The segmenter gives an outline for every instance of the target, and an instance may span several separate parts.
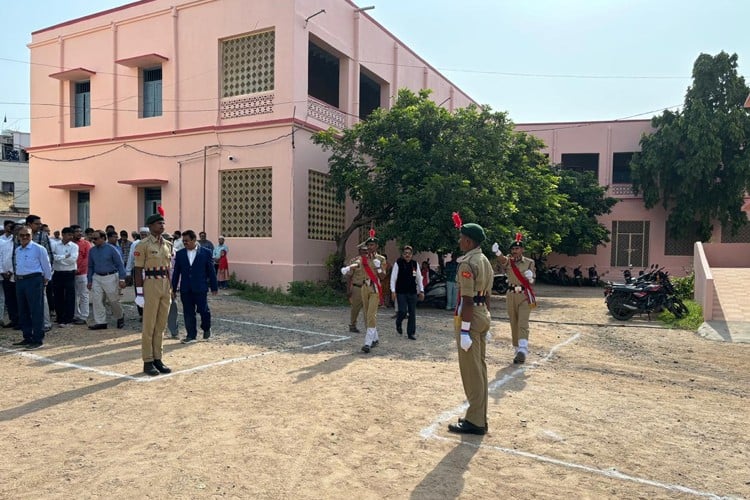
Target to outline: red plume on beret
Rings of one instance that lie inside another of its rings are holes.
[[[160,205],[158,205],[157,208],[158,213],[164,218],[165,212],[162,206]]]
[[[460,229],[462,225],[462,221],[460,216],[458,212],[453,212],[452,214],[452,218],[455,228]]]
[[[370,230],[369,231],[369,237],[371,238],[375,238],[376,233],[374,227],[371,226]]]
[[[522,233],[518,232],[517,232],[515,236],[515,242],[520,243],[521,243],[522,239]]]

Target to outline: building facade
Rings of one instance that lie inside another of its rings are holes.
[[[684,276],[692,271],[695,238],[675,239],[667,235],[666,220],[668,215],[661,204],[647,211],[642,196],[633,194],[629,165],[633,153],[640,151],[640,140],[643,135],[654,133],[650,120],[519,124],[516,129],[533,135],[544,141],[551,163],[570,169],[593,172],[602,186],[608,186],[607,195],[619,200],[610,213],[598,219],[611,231],[609,244],[599,246],[595,252],[570,256],[553,254],[548,257],[547,265],[565,266],[570,276],[575,268],[580,264],[585,277],[588,267],[596,265],[600,275],[606,273],[606,279],[617,280],[622,279],[622,272],[632,266],[635,271],[657,264],[676,276]],[[734,236],[716,222],[711,241],[717,243],[750,243],[750,224]]]
[[[7,130],[0,133],[0,212],[8,215],[27,214],[29,209],[29,166],[27,150],[30,138],[28,133]]]
[[[111,223],[119,229],[135,230],[161,204],[166,212],[167,230],[205,230],[212,241],[223,234],[229,247],[230,271],[246,281],[284,287],[289,281],[324,278],[326,257],[335,250],[333,239],[351,217],[327,187],[327,155],[309,141],[313,132],[331,127],[345,129],[378,107],[389,107],[399,88],[433,89],[432,98],[451,110],[474,102],[351,1],[261,0],[142,0],[34,32],[31,44],[31,207],[54,229],[73,223],[99,228]]]

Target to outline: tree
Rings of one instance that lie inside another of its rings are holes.
[[[378,109],[365,120],[342,132],[331,129],[313,135],[313,141],[332,153],[329,159],[330,181],[341,202],[348,196],[355,202],[357,212],[350,225],[337,240],[337,254],[342,261],[346,241],[357,228],[375,223],[378,235],[385,240],[392,239],[411,244],[416,251],[434,251],[439,255],[456,250],[458,234],[451,221],[452,211],[458,211],[465,222],[476,222],[484,226],[490,240],[508,244],[516,231],[522,231],[532,247],[544,254],[554,250],[577,224],[582,231],[589,226],[581,224],[581,216],[590,210],[571,199],[570,194],[557,190],[561,177],[554,171],[541,151],[543,144],[532,136],[516,131],[505,113],[492,111],[489,107],[468,107],[451,112],[438,106],[429,99],[429,90],[416,93],[403,89],[390,110]],[[600,227],[595,234],[587,234],[583,241],[596,244],[607,240],[597,238],[606,228]]]
[[[709,238],[716,220],[734,233],[748,220],[741,208],[744,196],[750,186],[750,159],[746,148],[750,133],[750,118],[742,106],[750,91],[744,80],[737,72],[737,56],[722,52],[715,56],[700,54],[693,66],[693,83],[687,90],[682,111],[675,112],[667,111],[652,119],[652,125],[656,130],[652,135],[644,136],[641,141],[642,151],[634,155],[631,165],[634,192],[643,194],[646,209],[661,203],[669,212],[667,224],[670,234],[676,238],[696,237],[704,241]]]

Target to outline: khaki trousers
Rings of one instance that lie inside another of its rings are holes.
[[[377,328],[377,313],[379,305],[379,296],[377,290],[373,289],[374,285],[369,285],[363,284],[361,288],[361,297],[365,314],[366,328]]]
[[[144,362],[152,362],[156,359],[162,359],[162,349],[163,333],[167,323],[171,300],[171,288],[169,278],[145,279],[143,286],[144,298],[142,340],[142,357]]]
[[[518,348],[520,339],[528,340],[529,336],[529,321],[530,309],[529,304],[524,293],[520,293],[508,292],[506,296],[507,310],[511,327],[512,339],[512,345]]]
[[[352,292],[350,300],[351,307],[350,316],[350,325],[356,326],[359,314],[363,307],[362,295],[360,286],[356,286],[352,285]]]
[[[91,291],[92,299],[94,324],[107,324],[106,308],[104,302],[105,297],[110,305],[114,319],[119,319],[123,317],[123,312],[119,300],[119,275],[116,273],[105,276],[102,276],[94,274],[92,278],[92,287]]]
[[[467,352],[460,347],[460,330],[456,335],[456,340],[458,351],[459,368],[466,397],[469,404],[465,417],[469,422],[482,428],[487,425],[488,387],[488,380],[486,360],[486,334],[490,326],[490,314],[485,306],[475,306],[473,318],[471,322],[470,335],[473,344]]]

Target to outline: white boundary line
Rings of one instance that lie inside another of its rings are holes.
[[[469,406],[467,401],[459,406],[440,414],[434,422],[420,431],[420,436],[425,439],[432,439],[472,446],[479,449],[486,449],[539,461],[545,463],[583,471],[611,478],[623,480],[693,495],[716,499],[725,499],[732,498],[708,492],[699,491],[685,486],[670,484],[629,475],[613,469],[602,469],[590,466],[569,462],[546,456],[499,446],[473,443],[456,438],[449,438],[438,435],[437,431],[440,426],[464,413]],[[570,343],[579,339],[581,334],[577,333],[553,347],[547,355],[540,360],[527,367],[521,367],[489,384],[487,391],[491,394],[496,390],[528,370],[536,368],[543,363],[549,361],[556,351]]]
[[[135,376],[112,371],[104,370],[74,363],[60,361],[22,350],[0,347],[0,351],[10,354],[53,365],[96,373],[108,377],[119,378],[141,383],[154,382],[160,381],[177,375],[202,371],[214,367],[248,360],[259,357],[293,351],[294,349],[288,349],[263,352],[241,357],[225,359],[215,362],[169,373],[154,377],[143,375]],[[349,340],[351,336],[338,335],[276,326],[242,321],[218,319],[218,321],[247,325],[251,325],[291,332],[308,334],[327,337],[332,337],[332,339],[314,344],[303,346],[297,349],[307,350],[342,341]]]

